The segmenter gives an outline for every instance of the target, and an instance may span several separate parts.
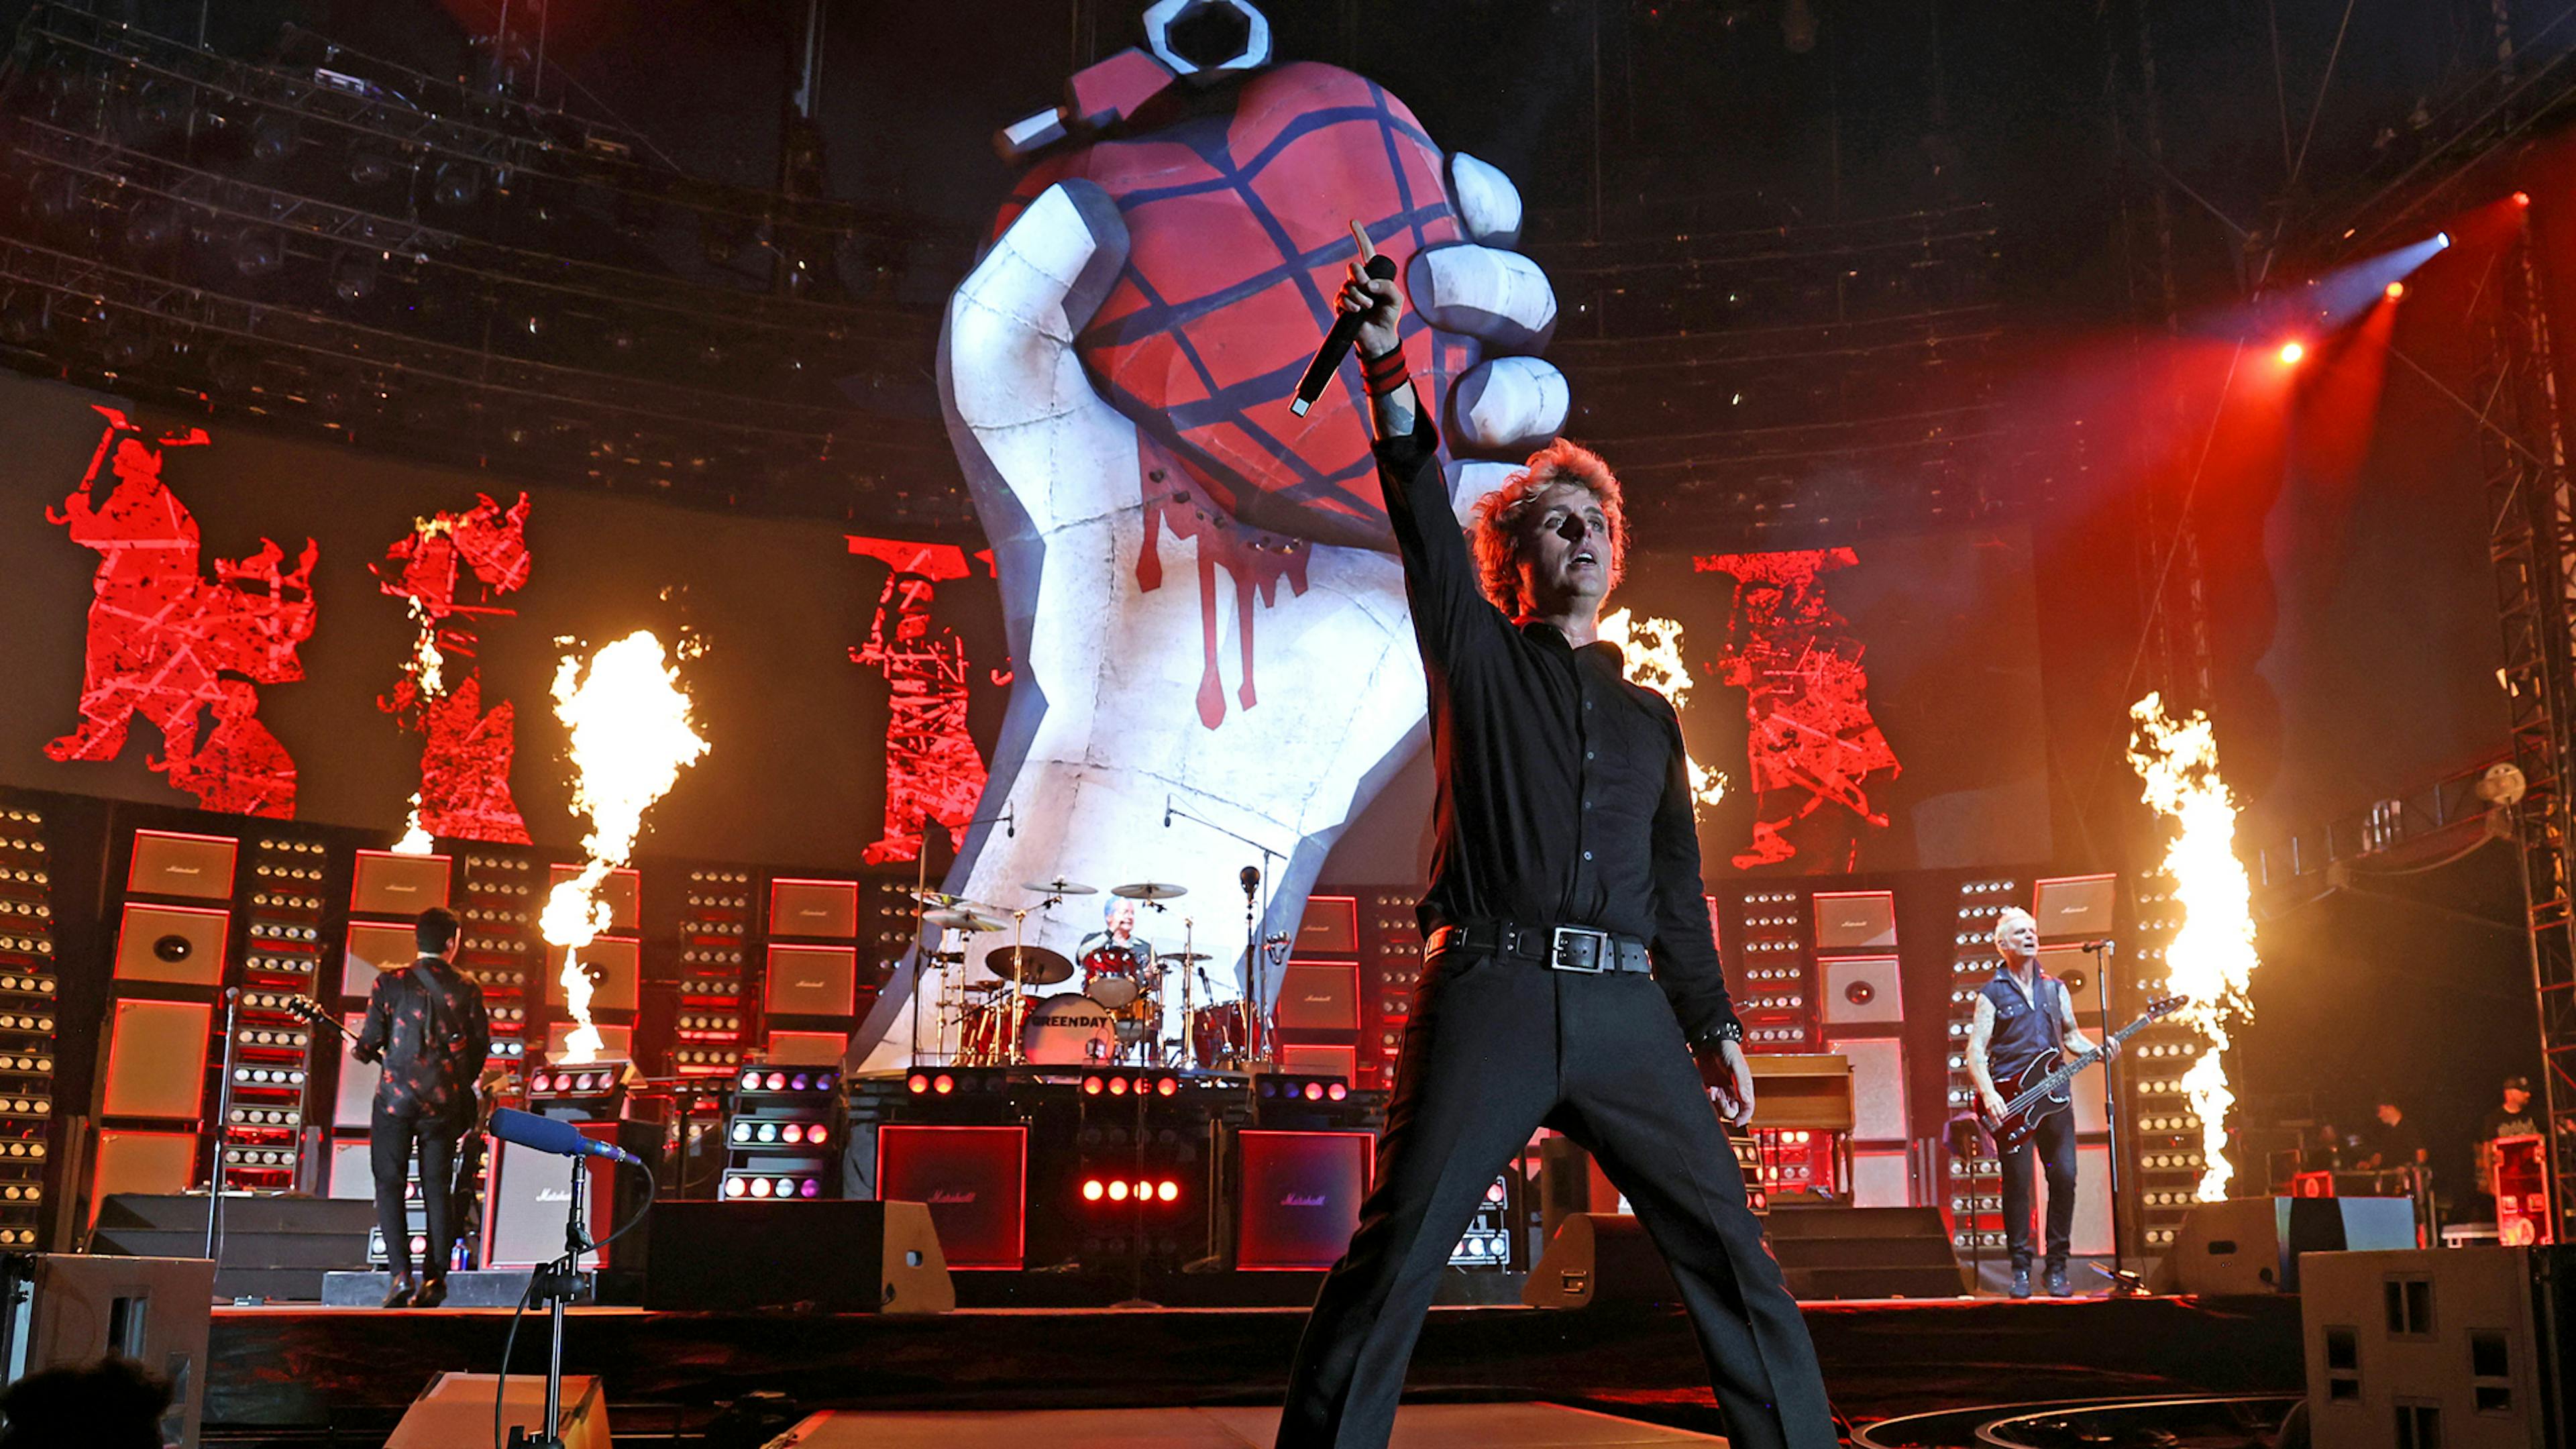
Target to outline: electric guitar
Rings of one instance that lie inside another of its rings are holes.
[[[2066,1088],[2073,1078],[2105,1057],[2106,1045],[2120,1043],[2147,1025],[2189,1004],[2190,997],[2178,994],[2154,1000],[2140,1016],[2110,1036],[2105,1046],[2064,1061],[2045,1055],[2031,1063],[2010,1084],[1998,1084],[2000,1095],[2009,1090],[2002,1115],[1992,1117],[1980,1105],[1979,1117],[1994,1138],[1999,1152],[2008,1151],[2027,1140],[2044,1120],[2072,1106]]]
[[[358,1037],[340,1018],[314,999],[302,996],[287,996],[281,1003],[288,1012],[309,1024],[329,1027],[354,1044]]]

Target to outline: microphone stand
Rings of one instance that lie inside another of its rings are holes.
[[[929,953],[924,917],[928,903],[921,898],[927,894],[926,880],[929,827],[936,822],[926,817],[922,822],[921,845],[916,854],[917,880],[914,901],[915,927],[911,1013],[911,1052],[914,1066],[921,1063],[921,984]],[[960,830],[993,823],[1007,823],[1009,836],[1016,838],[1015,807],[1007,801],[1003,809],[994,815],[974,817],[954,828]]]
[[[2110,1210],[2112,1217],[2112,1264],[2109,1274],[2114,1295],[2135,1292],[2137,1279],[2126,1270],[2121,1242],[2119,1218],[2121,1196],[2120,1139],[2115,1076],[2116,1061],[2106,1057],[2104,1064],[2104,1100],[2109,1149],[2106,1154]],[[2096,984],[2101,1016],[2098,1028],[2106,1044],[2110,1039],[2111,1006],[2108,987],[2116,958],[2116,945],[2107,939],[2085,949],[2096,956]]]
[[[1247,947],[1245,965],[1247,976],[1246,1007],[1248,1018],[1246,1051],[1254,1060],[1268,1060],[1270,1007],[1263,993],[1262,944],[1259,935],[1259,920],[1266,917],[1274,862],[1284,857],[1269,845],[1200,817],[1183,807],[1167,802],[1167,816],[1187,820],[1259,851],[1262,858],[1262,878],[1254,887],[1247,887]],[[1260,899],[1257,912],[1255,906],[1256,895]]]
[[[532,1434],[524,1425],[511,1429],[509,1449],[565,1449],[560,1433],[563,1368],[567,1304],[581,1290],[580,1257],[593,1246],[584,1225],[583,1208],[588,1175],[588,1158],[573,1154],[565,1240],[566,1254],[532,1273],[529,1295],[548,1303],[550,1343],[541,1431]]]
[[[224,1047],[217,1109],[214,1117],[212,1174],[205,1256],[221,1267],[222,1221],[228,1176],[225,1148],[229,1130],[229,1119],[237,1041],[237,1015],[240,987],[228,987],[225,993]]]

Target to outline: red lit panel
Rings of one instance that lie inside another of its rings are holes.
[[[1366,1132],[1302,1132],[1247,1129],[1238,1133],[1240,1198],[1236,1266],[1243,1271],[1306,1271],[1328,1269],[1341,1257],[1357,1227],[1361,1204],[1371,1185],[1376,1138]]]
[[[949,1268],[953,1270],[1019,1270],[1025,1261],[1027,1129],[1020,1127],[908,1126],[888,1124],[877,1131],[877,1184],[879,1200],[926,1203]]]
[[[127,888],[130,892],[215,900],[229,900],[239,843],[232,838],[149,830],[136,831]]]
[[[419,855],[373,850],[357,851],[350,908],[355,913],[380,916],[414,917],[424,909],[448,904],[453,861],[444,855]]]

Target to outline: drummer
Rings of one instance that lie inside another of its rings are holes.
[[[1105,948],[1128,950],[1142,965],[1154,955],[1151,943],[1138,938],[1135,932],[1138,914],[1138,901],[1112,895],[1105,898],[1103,907],[1104,929],[1082,937],[1076,953],[1077,959],[1087,958],[1095,951]]]

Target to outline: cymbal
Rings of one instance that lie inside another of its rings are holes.
[[[934,891],[906,891],[906,895],[925,906],[935,908],[962,908],[989,914],[1004,914],[1004,908],[963,897]]]
[[[1187,888],[1177,884],[1157,882],[1140,882],[1112,887],[1111,894],[1121,898],[1143,901],[1156,901],[1176,898],[1187,894]]]
[[[1084,896],[1098,893],[1098,888],[1090,885],[1059,878],[1043,882],[1022,882],[1022,889],[1043,895],[1074,896]]]
[[[1015,946],[993,950],[982,959],[984,967],[998,977],[1028,985],[1045,985],[1064,981],[1073,975],[1074,964],[1062,955],[1042,947]]]
[[[1009,924],[1007,920],[971,907],[959,906],[930,910],[923,913],[922,920],[926,923],[944,928],[973,932],[998,931],[1006,928]]]
[[[1191,963],[1204,962],[1217,959],[1208,953],[1184,952],[1166,952],[1157,954],[1158,961],[1169,962],[1175,961]]]

